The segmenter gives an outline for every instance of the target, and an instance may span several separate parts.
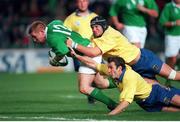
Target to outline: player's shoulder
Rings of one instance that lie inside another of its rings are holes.
[[[94,17],[99,16],[94,12],[91,11],[89,12],[90,16]]]
[[[106,35],[110,37],[111,35],[112,37],[116,35],[120,36],[118,35],[121,33],[112,27],[110,25],[104,33],[104,35]]]
[[[168,2],[170,3],[165,4],[164,8],[169,8],[173,7],[173,2]]]
[[[55,20],[51,21],[48,25],[57,24],[63,24],[63,21],[59,20]]]
[[[68,20],[69,20],[77,16],[76,13],[77,12],[74,12],[72,13],[66,17],[65,21]]]

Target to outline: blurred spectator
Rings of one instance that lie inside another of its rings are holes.
[[[156,0],[156,2],[159,8],[160,12],[161,12],[164,7],[166,3],[170,2],[172,0]]]
[[[106,19],[110,18],[109,17],[108,10],[109,12],[111,2],[108,0],[95,0],[95,1],[91,3],[90,8],[90,10],[94,11],[96,13],[101,16],[102,16]]]
[[[112,19],[113,24],[115,25],[116,29],[121,30],[122,30],[122,33],[127,37],[129,41],[135,45],[140,48],[142,48],[144,47],[147,34],[146,23],[146,18],[147,14],[148,16],[157,18],[158,16],[158,8],[154,0],[136,0],[138,1],[132,0],[117,0],[111,7],[110,12],[109,12]],[[118,18],[119,19],[118,17],[119,13],[121,15],[120,20],[119,22]]]
[[[49,5],[50,3],[53,4],[52,2],[54,1],[55,2],[57,0],[1,0],[0,5],[0,14],[1,12],[0,19],[0,33],[1,37],[0,44],[0,48],[17,48],[30,47],[26,45],[30,42],[25,38],[27,38],[25,34],[27,33],[25,33],[27,26],[32,20],[42,18],[46,18],[51,17],[51,13],[49,8],[53,6]],[[26,41],[23,40],[25,39]]]
[[[165,55],[167,58],[166,62],[173,68],[174,68],[176,63],[177,57],[178,53],[179,55],[180,47],[180,0],[174,0],[167,4],[166,5],[162,11],[160,18],[160,24],[164,27],[165,33]]]

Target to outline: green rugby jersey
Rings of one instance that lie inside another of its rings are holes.
[[[146,20],[145,20],[147,15],[141,12],[137,9],[137,4],[140,4],[149,9],[152,9],[157,11],[158,13],[158,7],[154,0],[118,0],[113,4],[112,5],[109,12],[110,16],[118,16],[119,13],[122,16],[120,17],[122,22],[126,25],[133,26],[137,26],[141,27],[146,26]]]
[[[159,21],[162,26],[167,22],[173,22],[177,20],[180,20],[180,7],[176,6],[177,5],[173,2],[169,2],[171,3],[166,4],[163,10],[162,11]],[[176,26],[170,27],[168,28],[164,26],[165,28],[165,33],[169,35],[175,35],[173,36],[180,35],[180,26],[174,25]]]
[[[84,46],[86,46],[90,44],[90,40],[87,39],[82,37],[81,35],[71,30],[64,26],[62,21],[58,20],[55,20],[53,21],[47,25],[46,30],[46,40],[49,46],[52,48],[53,52],[60,56],[65,55],[69,52],[69,50],[66,44],[66,41],[69,36],[74,42],[75,42]]]

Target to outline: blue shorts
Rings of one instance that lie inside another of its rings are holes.
[[[170,104],[170,102],[174,95],[180,95],[180,89],[173,88],[169,88],[161,86],[157,84],[156,84],[152,86],[152,90],[149,97],[144,100],[140,101],[136,101],[137,104],[145,110],[149,112],[156,112],[161,111],[163,107],[174,106]]]
[[[160,59],[160,58],[155,55],[154,53],[149,50],[145,49],[141,49],[141,55],[139,60],[136,64],[132,65],[132,69],[138,73],[143,77],[149,78],[152,79],[156,79],[155,76],[157,73],[158,75],[162,67],[163,63]]]

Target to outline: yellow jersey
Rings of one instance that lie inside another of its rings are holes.
[[[96,16],[98,15],[92,12],[91,11],[88,15],[84,16],[79,16],[77,12],[74,12],[66,18],[64,22],[64,25],[67,27],[80,34],[82,37],[90,39],[90,38],[92,35],[92,30],[90,26],[90,23],[91,19],[95,17]]]
[[[103,54],[103,58],[106,60],[108,57],[113,56],[117,56],[121,57],[126,61],[124,62],[129,63],[135,59],[140,52],[140,49],[128,42],[127,38],[124,36],[118,31],[109,26],[107,30],[105,31],[101,37],[97,38],[92,37],[91,39],[94,44],[94,46],[96,46],[100,48]]]
[[[115,82],[117,86],[121,93],[119,99],[121,101],[128,101],[130,104],[133,100],[137,101],[135,100],[141,100],[147,98],[150,94],[152,90],[152,84],[148,84],[139,74],[132,70],[130,66],[126,65],[126,69],[124,75],[123,77],[122,75],[122,81],[118,83],[116,82]],[[103,73],[108,75],[108,68],[106,64],[98,64],[97,67],[96,67],[99,72]]]

